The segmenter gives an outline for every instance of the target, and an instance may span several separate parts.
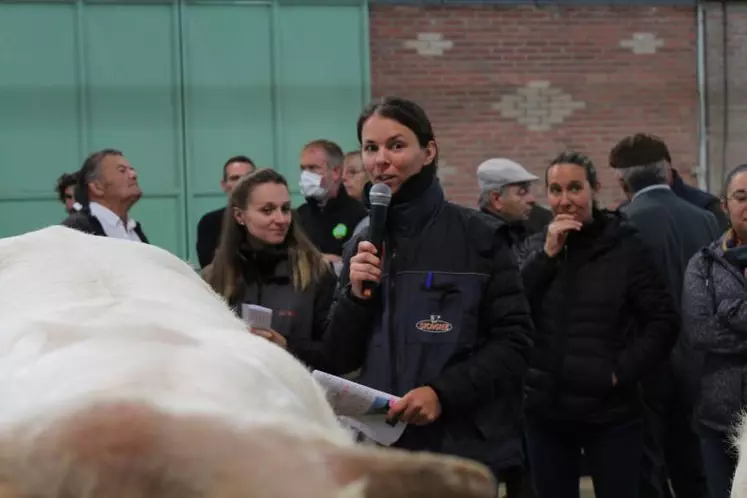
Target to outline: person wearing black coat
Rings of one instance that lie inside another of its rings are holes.
[[[61,225],[97,236],[104,236],[147,243],[149,243],[140,223],[130,217],[129,212],[142,196],[142,191],[138,182],[138,174],[120,150],[113,149],[102,149],[91,154],[87,157],[79,171],[75,175],[78,182],[74,192],[76,208],[62,221]]]
[[[667,182],[676,196],[701,209],[708,211],[713,214],[716,220],[721,234],[729,229],[729,220],[721,205],[720,199],[716,196],[686,183],[677,170],[672,165],[672,159],[668,147],[662,139],[653,135],[640,133],[626,137],[617,144],[610,154],[610,164],[614,169],[619,169],[637,165],[648,164],[662,160],[667,164]],[[628,204],[629,200],[625,199],[617,208],[622,208]],[[633,195],[626,191],[628,197]],[[627,187],[623,185],[624,192]]]
[[[332,266],[314,246],[293,218],[289,191],[285,177],[270,169],[261,169],[242,177],[232,189],[224,218],[220,241],[213,260],[203,271],[204,278],[214,290],[225,298],[238,315],[243,304],[259,305],[273,310],[271,330],[251,330],[285,348],[312,369],[327,369],[323,351],[323,338],[337,280]]]
[[[679,318],[668,290],[637,231],[621,214],[598,209],[594,200],[599,187],[594,166],[586,156],[568,151],[553,159],[545,174],[548,198],[554,219],[544,232],[530,237],[519,252],[522,274],[536,329],[535,344],[526,383],[526,433],[531,471],[537,498],[576,498],[578,494],[581,452],[586,455],[597,498],[637,498],[643,447],[642,402],[639,381],[664,361],[676,340]]]
[[[345,247],[344,264],[325,342],[333,375],[361,369],[357,382],[401,398],[390,409],[387,417],[408,423],[395,447],[456,455],[476,460],[490,467],[496,475],[508,467],[522,464],[523,456],[520,435],[523,380],[531,347],[532,322],[514,257],[499,224],[483,213],[447,202],[437,178],[437,147],[432,128],[424,111],[414,102],[390,96],[370,105],[359,118],[357,132],[362,145],[364,163],[374,183],[387,183],[393,193],[386,224],[387,230],[381,254],[367,240],[367,230]],[[362,295],[362,281],[377,282],[372,296]]]
[[[631,201],[621,209],[639,231],[667,282],[676,307],[679,311],[685,270],[691,257],[701,249],[720,237],[721,231],[714,213],[678,196],[669,184],[670,169],[666,147],[660,139],[642,135],[622,139],[610,152],[610,164],[615,166],[618,179]],[[647,411],[647,430],[640,498],[664,498],[672,496],[669,484],[678,498],[701,498],[707,494],[705,475],[700,456],[698,440],[692,428],[692,414],[695,401],[695,392],[703,358],[688,342],[685,334],[680,333],[670,361],[664,362],[661,369],[643,382],[643,390]]]

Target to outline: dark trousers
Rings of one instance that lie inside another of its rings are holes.
[[[504,470],[498,473],[498,478],[499,482],[504,484],[506,489],[506,494],[503,498],[533,498],[531,482],[527,467],[515,466]]]
[[[692,429],[692,418],[693,406],[683,381],[676,381],[671,372],[663,371],[643,384],[645,412],[645,433],[640,490],[640,498],[700,498],[706,497],[707,490],[698,437]]]
[[[708,428],[700,428],[700,447],[707,483],[709,498],[730,498],[732,480],[736,469],[738,458],[736,451],[730,444],[728,435]]]
[[[643,423],[639,419],[603,424],[568,421],[555,421],[534,419],[527,422],[526,432],[532,480],[536,498],[578,498],[581,456],[582,449],[588,462],[596,498],[638,498],[641,456],[643,445]]]

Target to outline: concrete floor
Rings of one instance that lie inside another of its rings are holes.
[[[580,488],[581,492],[580,494],[580,498],[594,498],[593,486],[590,478],[582,478],[580,481]],[[499,496],[504,497],[504,490],[502,485],[501,487]]]

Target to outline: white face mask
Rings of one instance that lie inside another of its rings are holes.
[[[321,186],[322,176],[312,172],[306,171],[302,171],[299,184],[302,195],[307,198],[312,198],[320,201],[326,198],[328,191],[327,189]]]

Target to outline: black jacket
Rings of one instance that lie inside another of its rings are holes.
[[[622,211],[639,231],[643,240],[651,250],[651,254],[666,280],[676,308],[680,309],[684,276],[687,265],[692,256],[718,238],[720,233],[716,219],[712,213],[696,206],[679,197],[668,187],[662,186],[638,194]],[[680,333],[672,355],[671,371],[669,363],[663,365],[661,373],[664,377],[654,380],[652,396],[659,397],[663,402],[667,390],[674,388],[686,399],[693,399],[704,356],[692,348],[685,334]],[[672,375],[675,384],[671,386],[667,378]]]
[[[630,220],[639,232],[642,239],[649,247],[658,267],[664,272],[677,307],[679,309],[685,269],[691,257],[699,250],[719,238],[721,234],[715,216],[709,211],[701,209],[679,197],[669,188],[662,186],[639,194],[621,210]]]
[[[721,203],[719,198],[707,192],[701,190],[686,183],[675,169],[671,169],[673,177],[671,187],[673,192],[679,197],[694,205],[710,212],[715,216],[720,232],[724,232],[729,228],[730,224],[727,216],[721,207]]]
[[[309,199],[297,209],[297,217],[304,231],[317,248],[323,253],[341,256],[343,252],[343,246],[352,238],[354,230],[360,221],[368,215],[367,211],[363,203],[350,197],[342,184],[339,189],[337,197],[328,200],[323,207],[313,199]]]
[[[618,213],[596,211],[595,220],[582,229],[569,235],[564,250],[552,259],[543,250],[546,233],[536,234],[527,240],[523,256],[522,273],[536,328],[536,340],[527,381],[526,410],[530,416],[592,422],[606,422],[635,417],[640,414],[639,380],[664,361],[676,340],[679,318],[665,283],[634,228]],[[619,381],[613,388],[613,372]]]
[[[199,220],[197,228],[196,247],[199,265],[202,269],[212,262],[215,252],[220,240],[222,223],[225,210],[225,207],[223,207],[207,213]]]
[[[510,222],[501,215],[486,208],[480,210],[487,215],[495,218],[500,225],[505,225],[503,232],[507,237],[507,241],[512,248],[518,249],[530,235],[543,231],[552,219],[552,215],[550,211],[544,208],[535,205],[528,220],[521,222]]]
[[[67,227],[98,236],[107,236],[101,224],[97,218],[91,214],[87,208],[83,208],[82,210],[71,213],[61,224]],[[143,231],[139,222],[137,222],[134,230],[143,243],[150,243]]]
[[[228,302],[240,317],[242,303],[264,306],[273,310],[272,329],[284,336],[288,342],[288,351],[312,369],[324,369],[328,367],[323,358],[323,340],[330,308],[332,303],[337,280],[331,265],[328,274],[321,280],[308,286],[304,291],[298,291],[293,285],[291,263],[285,250],[281,249],[275,250],[253,251],[245,248],[240,251],[240,258],[243,274],[241,297]]]
[[[417,387],[430,385],[438,394],[443,410],[441,418],[427,426],[409,426],[396,445],[403,448],[459,455],[480,461],[495,469],[522,463],[523,455],[520,442],[522,386],[531,344],[532,323],[515,260],[498,223],[481,213],[446,202],[436,179],[423,193],[410,201],[390,206],[387,223],[388,235],[385,247],[384,275],[376,294],[368,301],[357,300],[349,291],[349,263],[357,244],[355,240],[347,246],[343,269],[326,339],[330,362],[337,374],[363,367],[358,381],[371,387],[400,396]]]

